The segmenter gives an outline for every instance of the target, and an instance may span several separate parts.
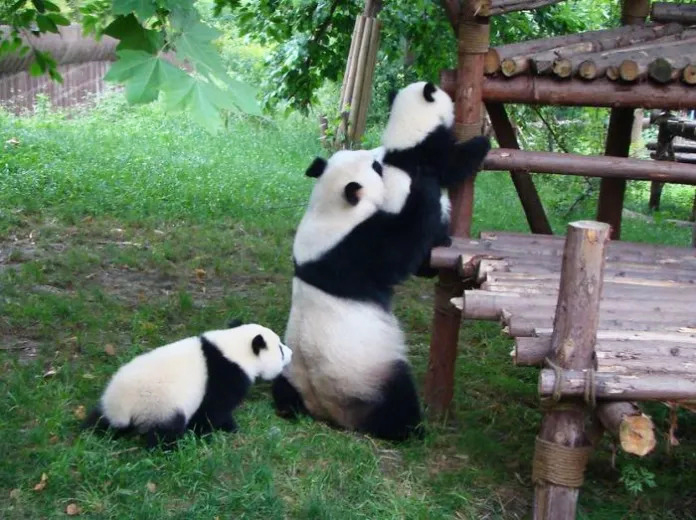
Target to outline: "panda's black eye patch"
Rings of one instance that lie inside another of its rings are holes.
[[[266,348],[267,346],[265,340],[261,334],[259,334],[253,338],[252,343],[252,349],[254,353],[254,354],[258,356],[261,350]]]
[[[383,170],[382,166],[379,162],[375,160],[372,164],[372,166],[373,170],[377,172],[380,176],[382,176]]]

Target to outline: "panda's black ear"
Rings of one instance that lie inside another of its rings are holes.
[[[424,87],[423,91],[423,95],[426,101],[430,102],[434,102],[434,99],[433,94],[437,91],[437,87],[432,83],[431,82],[427,82]]]
[[[243,323],[240,319],[234,318],[229,321],[227,326],[231,329],[232,328],[236,328],[242,325],[243,325]]]
[[[314,178],[319,178],[323,174],[325,169],[327,165],[327,161],[323,158],[317,156],[308,168],[305,173],[306,176]]]
[[[344,188],[344,197],[348,203],[354,206],[358,204],[360,200],[359,192],[362,188],[362,185],[356,182],[349,182]]]
[[[383,172],[383,169],[382,164],[375,160],[372,164],[372,169],[381,176],[382,176]]]
[[[267,346],[265,341],[262,335],[258,334],[253,338],[252,343],[252,349],[254,353],[254,354],[258,356],[261,350],[266,348]]]

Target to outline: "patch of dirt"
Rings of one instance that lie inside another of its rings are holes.
[[[18,355],[18,360],[20,364],[25,365],[35,361],[39,351],[40,346],[40,342],[30,339],[21,339],[14,336],[3,334],[0,338],[0,350],[9,351],[15,351]]]

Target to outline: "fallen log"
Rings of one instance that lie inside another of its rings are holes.
[[[635,403],[618,401],[610,403],[600,403],[597,408],[596,413],[603,427],[619,441],[621,447],[625,452],[642,457],[651,452],[656,444],[654,425],[650,417],[642,413],[640,409]]]
[[[590,384],[592,378],[587,370],[563,370],[559,371],[560,380],[556,383],[556,373],[551,369],[543,369],[540,374],[538,388],[540,397],[548,397],[552,395],[556,385],[560,385],[560,394],[564,397],[581,397],[594,388],[594,394],[598,400],[619,401],[642,401],[646,400],[657,401],[691,401],[696,400],[696,375],[678,374],[648,374],[632,375],[596,372],[594,376],[594,385]]]

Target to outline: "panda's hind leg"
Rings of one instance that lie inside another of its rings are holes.
[[[281,417],[288,419],[294,419],[302,415],[310,415],[300,394],[297,390],[283,374],[281,374],[273,380],[271,388],[274,406],[277,414]]]
[[[404,361],[399,361],[394,364],[391,374],[381,389],[380,401],[371,409],[358,429],[360,431],[378,438],[395,441],[403,441],[410,437],[422,438],[424,434],[421,409],[414,381],[408,363]]]
[[[153,448],[159,445],[169,449],[186,431],[187,425],[185,415],[181,412],[177,412],[169,420],[154,425],[147,430],[143,432],[146,444],[148,448]]]

